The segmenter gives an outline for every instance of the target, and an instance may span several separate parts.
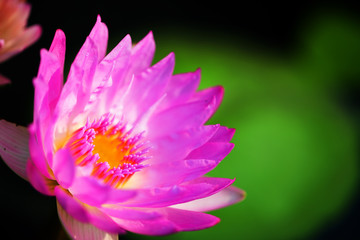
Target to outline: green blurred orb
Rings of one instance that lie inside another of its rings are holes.
[[[309,107],[309,109],[291,109],[276,105],[265,104],[242,116],[239,120],[233,119],[233,124],[237,129],[237,134],[234,139],[236,146],[233,154],[228,159],[236,169],[233,173],[237,175],[237,184],[247,191],[247,199],[238,209],[237,215],[238,229],[246,239],[297,239],[304,237],[322,227],[340,211],[354,188],[355,178],[357,173],[354,141],[351,130],[344,119],[334,113],[327,115],[319,108]]]
[[[247,198],[241,203],[211,212],[222,219],[220,223],[212,228],[196,232],[177,233],[161,239],[244,239],[248,240],[267,239],[304,239],[326,227],[341,214],[349,202],[355,189],[358,171],[354,125],[334,102],[317,88],[312,89],[308,83],[317,79],[309,79],[309,72],[306,73],[306,85],[302,84],[302,76],[291,63],[276,56],[261,56],[242,49],[240,44],[209,36],[162,34],[154,33],[157,46],[156,61],[167,55],[170,51],[174,51],[176,56],[176,65],[175,72],[189,72],[201,67],[202,71],[201,89],[219,84],[225,86],[225,97],[219,110],[209,122],[211,124],[219,123],[237,129],[234,137],[235,149],[208,175],[219,177],[236,178],[235,185],[247,191]],[[133,235],[129,234],[129,239],[154,237]]]

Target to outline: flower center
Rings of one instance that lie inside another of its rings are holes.
[[[88,121],[85,125],[74,132],[68,143],[72,153],[76,160],[76,165],[81,167],[92,166],[92,170],[91,175],[100,179],[114,187],[122,187],[133,174],[148,166],[141,163],[150,158],[146,154],[150,148],[146,148],[146,142],[143,141],[143,133],[137,134],[132,134],[130,130],[126,131],[126,125],[121,122],[114,124],[114,116],[109,114],[105,114],[98,120],[91,123]]]

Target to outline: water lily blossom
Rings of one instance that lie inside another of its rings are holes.
[[[39,25],[35,25],[28,27],[26,27],[28,17],[30,13],[31,7],[23,0],[0,0],[0,63],[19,53],[32,44],[40,37],[41,33],[41,28]]]
[[[182,231],[200,230],[219,223],[219,218],[205,212],[230,205],[243,200],[244,192],[232,185],[234,179],[208,177],[203,176],[217,166],[234,147],[230,142],[235,130],[219,125],[204,125],[217,109],[223,97],[223,88],[219,86],[198,91],[201,70],[173,75],[175,61],[173,52],[152,66],[155,45],[152,33],[133,46],[129,34],[106,56],[108,33],[106,26],[98,16],[97,22],[73,62],[65,84],[63,84],[63,72],[65,52],[65,36],[61,29],[57,31],[49,50],[41,49],[41,60],[38,75],[34,80],[35,94],[33,122],[28,129],[0,120],[0,154],[9,167],[33,185],[39,192],[56,197],[60,219],[70,236],[77,239],[117,239],[117,235],[128,231],[148,235],[164,235]]]

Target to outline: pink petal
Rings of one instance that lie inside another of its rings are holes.
[[[47,166],[49,162],[51,168],[53,150],[54,152],[53,136],[54,136],[53,132],[54,124],[55,123],[52,118],[53,113],[49,103],[49,98],[51,94],[47,84],[39,78],[34,79],[35,93],[34,120],[34,121],[30,129],[30,154],[34,157],[34,161],[37,166],[42,173],[49,178],[51,178],[51,174],[45,173],[48,171]],[[43,166],[38,165],[39,163],[43,165]],[[43,94],[36,94],[40,92]],[[39,161],[44,161],[40,163]]]
[[[119,98],[123,96],[121,87],[129,83],[125,81],[124,77],[127,71],[131,50],[131,39],[128,34],[101,62],[98,66],[95,75],[90,97],[85,110],[89,109],[95,113],[93,114],[99,115],[103,114],[109,111],[109,108],[116,104],[120,102]]]
[[[210,227],[218,223],[219,219],[216,217],[208,214],[202,213],[169,208],[157,208],[155,209],[150,209],[147,211],[152,211],[162,215],[162,218],[148,219],[128,220],[119,218],[111,217],[114,221],[127,230],[133,232],[140,234],[153,235],[157,236],[161,235],[165,235],[173,233],[180,231],[190,231],[199,230]]]
[[[116,204],[108,204],[103,206],[102,206],[100,210],[106,214],[111,216],[117,218],[128,220],[152,220],[157,219],[163,216],[157,212],[156,209],[149,209],[145,210],[141,208],[133,208],[123,207]]]
[[[68,78],[63,88],[57,108],[58,114],[62,118],[60,128],[66,128],[65,126],[69,125],[69,121],[82,111],[89,99],[93,85],[94,77],[99,60],[103,56],[98,51],[104,47],[104,36],[100,36],[100,39],[95,38],[93,39],[91,34],[84,43],[71,66]],[[101,31],[99,32],[104,32],[104,27],[107,27],[101,23],[99,17],[98,20],[94,27],[92,32]]]
[[[135,75],[130,92],[122,104],[124,107],[124,111],[126,114],[127,119],[131,122],[138,120],[144,114],[146,114],[147,110],[156,102],[159,100],[164,93],[164,90],[172,74],[174,67],[175,61],[174,56],[175,55],[171,53],[166,57],[150,68],[139,74]]]
[[[55,179],[53,175],[49,172],[49,168],[50,169],[45,156],[43,144],[41,137],[39,138],[41,135],[40,131],[41,127],[35,127],[36,123],[33,123],[29,128],[30,136],[29,141],[29,145],[30,155],[31,159],[38,170],[43,175],[47,178],[50,179]]]
[[[147,187],[150,186],[155,187],[153,186],[164,187],[174,185],[200,177],[207,173],[211,170],[216,167],[219,162],[214,160],[202,159],[188,159],[186,160],[171,161],[158,164],[152,164],[151,167],[143,169],[145,177],[144,178],[149,183],[143,184]]]
[[[43,148],[44,156],[53,154],[53,137],[54,121],[52,121],[53,113],[58,101],[62,89],[63,81],[63,71],[65,52],[65,38],[64,34],[61,30],[57,30],[49,51],[41,50],[41,61],[37,78],[34,79],[35,92],[34,115],[34,121],[33,128],[39,145]],[[39,166],[35,159],[35,162],[40,170],[45,174],[46,174],[42,167]],[[46,137],[48,141],[44,141]]]
[[[150,155],[152,156],[151,163],[157,163],[171,161],[177,161],[182,159],[186,157],[190,152],[206,143],[215,133],[220,125],[206,125],[208,126],[203,126],[184,130],[166,135],[165,136],[153,139],[154,138],[149,138],[152,144],[152,149]]]
[[[98,50],[98,62],[100,62],[104,57],[106,55],[108,38],[108,30],[106,26],[102,21],[101,23],[101,19],[100,15],[98,15],[96,23],[91,32],[89,36],[93,41],[96,45]]]
[[[117,62],[116,64],[122,63],[119,65],[125,64],[125,62],[121,59],[125,56],[129,55],[130,58],[131,50],[131,39],[130,35],[126,35],[117,45],[116,47],[112,49],[110,53],[106,55],[102,62],[106,62],[109,63],[113,62]],[[127,59],[128,59],[128,57],[124,58]],[[118,68],[114,69],[117,70],[117,69]]]
[[[28,130],[24,127],[8,122],[4,120],[0,120],[0,156],[9,167],[12,170],[21,177],[26,180],[28,179],[26,172],[26,167],[27,161],[29,157],[29,145],[28,147],[29,139],[29,134]]]
[[[161,187],[151,188],[137,189],[137,195],[129,200],[120,204],[121,206],[136,207],[165,207],[177,204],[194,200],[199,198],[203,198],[211,195],[232,184],[234,180],[222,178],[208,178],[202,177],[179,185],[175,185],[170,187]]]
[[[229,128],[222,126],[220,126],[218,130],[209,141],[210,142],[230,142],[232,138],[235,133],[235,129],[233,128]]]
[[[89,37],[88,37],[80,50],[71,66],[68,78],[63,91],[65,90],[72,91],[76,90],[75,94],[76,92],[78,99],[76,100],[81,100],[78,98],[82,97],[81,93],[82,94],[86,95],[91,88],[94,74],[98,63],[98,58],[99,52],[98,54],[97,44]],[[71,87],[75,87],[75,89],[71,89]]]
[[[66,188],[70,187],[73,182],[75,175],[75,161],[69,149],[68,148],[64,148],[57,151],[54,156],[52,169],[57,180],[57,181],[62,187]]]
[[[143,169],[130,178],[127,184],[133,187],[137,187],[144,188],[158,186],[167,186],[180,183],[184,176],[183,174],[173,177],[169,182],[167,177],[171,167],[172,162],[181,162],[190,152],[206,143],[218,129],[219,125],[208,125],[190,129],[170,134],[170,135],[154,139],[148,138],[151,143],[151,147],[149,155],[153,157],[146,162],[151,165],[151,167]],[[186,164],[184,161],[182,169],[183,171]],[[161,164],[165,164],[163,170]]]
[[[38,119],[41,115],[40,113],[42,109],[44,112],[45,117],[41,117],[47,119],[50,115],[50,110],[48,104],[48,97],[47,99],[49,89],[47,83],[41,78],[37,77],[33,79],[33,84],[35,89],[34,100],[34,121],[38,120]],[[46,125],[49,122],[45,122]],[[40,62],[40,66],[41,68],[41,64]]]
[[[172,106],[175,106],[179,104],[185,103],[195,92],[199,85],[200,81],[200,68],[194,72],[183,73],[174,75],[168,83],[165,91],[167,95],[165,99],[162,102],[159,110],[164,110]]]
[[[49,52],[54,56],[56,56],[57,61],[55,65],[57,67],[54,72],[52,76],[48,78],[48,81],[49,89],[51,89],[49,96],[49,106],[51,110],[55,109],[58,100],[62,89],[64,80],[63,73],[65,57],[66,41],[65,35],[61,30],[57,30],[54,37],[53,41],[50,47]],[[51,68],[51,65],[47,64],[47,68]]]
[[[56,186],[55,189],[55,195],[60,206],[69,214],[77,220],[86,223],[90,222],[90,218],[87,211],[85,206],[79,201],[74,198],[68,191],[64,189],[60,186]]]
[[[200,230],[211,227],[218,223],[220,219],[214,216],[208,214],[197,212],[188,211],[170,208],[164,208],[160,210],[160,211],[164,213],[164,214],[168,220],[173,222],[177,227],[177,231],[195,231]]]
[[[63,76],[63,60],[59,59],[56,55],[43,49],[40,51],[41,59],[38,75],[33,82],[35,89],[34,115],[34,119],[37,119],[38,115],[42,114],[48,117],[52,116],[52,112],[56,105],[62,88]],[[46,126],[48,125],[48,122],[45,122]]]
[[[185,210],[205,212],[214,210],[228,206],[236,203],[241,201],[245,198],[245,194],[246,195],[244,191],[233,186],[230,186],[213,195],[205,198],[199,199],[193,201],[180,204],[174,205],[171,207]]]
[[[135,74],[143,71],[149,67],[150,66],[153,59],[154,54],[155,50],[155,43],[154,41],[152,32],[149,32],[147,36],[138,43],[135,46],[132,50],[129,71],[130,72]]]
[[[188,103],[176,106],[167,110],[161,112],[155,115],[149,120],[148,127],[149,131],[148,134],[153,138],[159,136],[163,136],[179,131],[191,128],[198,127],[204,124],[213,113],[215,109],[214,108],[217,102],[215,98],[211,98]]]
[[[63,69],[65,57],[66,43],[66,38],[64,33],[62,30],[58,29],[55,34],[54,38],[50,47],[49,52],[50,52],[57,56],[57,58],[59,61],[61,68],[62,69]]]
[[[90,97],[93,79],[98,61],[97,47],[91,38],[88,37],[75,59],[71,67],[68,78],[63,88],[56,108],[55,113],[59,118],[57,122],[57,130],[56,132],[59,136],[66,135],[65,129],[68,131],[72,131],[76,129],[69,129],[68,126],[72,126],[71,120],[81,112],[82,112]]]
[[[117,203],[127,201],[135,196],[136,192],[132,190],[128,190],[116,189],[108,185],[102,183],[98,180],[92,177],[77,177],[74,181],[69,190],[76,198],[85,203],[95,206],[99,206],[106,203],[109,204]]]
[[[209,88],[208,88],[195,93],[189,101],[193,102],[201,100],[207,100],[212,99],[213,102],[214,100],[213,113],[217,110],[217,109],[221,102],[223,98],[224,92],[224,88],[221,86],[217,86]]]
[[[94,77],[96,73],[98,63],[103,59],[106,53],[108,34],[107,26],[101,22],[100,16],[98,16],[97,21],[90,34],[80,50],[71,66],[67,82],[64,86],[59,102],[58,108],[57,110],[61,119],[58,129],[62,134],[62,129],[66,129],[66,126],[72,125],[71,120],[78,116],[85,108],[89,101],[93,91],[97,88],[103,79],[101,76],[97,75]],[[104,72],[108,72],[108,67]],[[68,129],[71,131],[75,129]]]
[[[0,86],[3,85],[11,83],[11,81],[7,78],[4,76],[0,74]]]
[[[71,120],[77,114],[83,110],[89,98],[94,79],[93,79],[97,65],[104,56],[106,52],[107,40],[107,28],[101,21],[99,15],[97,21],[91,32],[89,37],[88,37],[80,50],[71,66],[67,82],[66,83],[61,94],[58,107],[59,115],[63,118],[62,122],[67,125],[69,120]]]
[[[116,234],[111,234],[103,231],[97,228],[90,224],[81,222],[75,219],[64,210],[58,202],[57,203],[57,208],[59,217],[65,229],[72,239],[83,240],[118,240],[118,235]]]
[[[31,184],[36,190],[45,195],[47,195],[51,196],[55,195],[54,190],[55,187],[58,183],[56,181],[49,179],[42,174],[37,168],[31,159],[29,159],[27,163],[27,175]]]
[[[235,129],[230,129],[226,127],[220,126],[219,126],[215,134],[211,137],[209,141],[198,148],[194,149],[186,158],[187,159],[210,159],[215,160],[219,162],[220,161],[230,153],[234,146],[234,144],[229,142],[231,139],[235,131]]]
[[[112,217],[113,221],[120,225],[123,228],[128,231],[130,231],[139,234],[158,236],[166,235],[174,233],[178,231],[176,225],[170,221],[164,218],[163,217],[155,220],[145,220],[141,219],[137,220],[130,220]]]
[[[85,204],[81,202],[77,199],[72,196],[68,191],[64,189],[59,186],[58,185],[55,189],[56,198],[59,204],[69,215],[78,221],[91,224],[100,229],[106,232],[113,233],[125,233],[125,231],[109,217],[100,211],[96,208]]]
[[[224,158],[230,153],[234,146],[234,144],[233,143],[223,142],[219,143],[209,142],[202,146],[192,151],[186,158],[187,159],[207,159],[216,160],[216,162],[219,162]]]

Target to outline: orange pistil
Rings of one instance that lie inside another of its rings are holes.
[[[130,132],[125,132],[125,126],[120,123],[114,124],[114,118],[109,114],[107,114],[102,116],[99,120],[91,123],[87,122],[85,126],[75,131],[68,143],[78,166],[87,166],[91,163],[93,166],[92,175],[115,187],[123,186],[130,177],[136,172],[147,166],[140,163],[149,158],[148,156],[142,156],[148,152],[148,148],[143,149],[144,143],[140,143],[143,133],[137,134],[132,136]]]

